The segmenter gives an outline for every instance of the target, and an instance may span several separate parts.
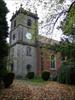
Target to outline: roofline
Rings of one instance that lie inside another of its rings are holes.
[[[38,14],[35,14],[29,11],[27,11],[22,8],[21,8],[17,11],[16,12],[12,17],[10,21],[11,21],[20,13],[22,13],[26,15],[27,13],[27,16],[30,16],[36,19],[38,19],[40,18],[36,15]],[[21,9],[22,9],[22,10],[21,11]]]

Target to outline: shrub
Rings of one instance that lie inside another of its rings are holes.
[[[0,77],[0,89],[4,88],[3,79],[4,78]]]
[[[28,79],[33,79],[34,77],[34,72],[28,72],[26,76]]]
[[[69,77],[70,81],[69,83],[71,84],[75,84],[75,66],[73,66],[70,68],[70,72],[68,73],[70,73]]]
[[[57,79],[60,83],[69,83],[70,80],[69,77],[70,65],[66,62],[64,62],[61,67],[61,69]]]
[[[74,65],[71,61],[71,63],[63,63],[61,69],[60,74],[58,76],[58,81],[61,83],[71,84],[75,84],[75,63]]]
[[[42,74],[42,76],[41,76],[43,80],[47,81],[48,80],[50,76],[50,72],[48,71],[43,71]]]
[[[8,88],[13,82],[14,77],[15,77],[14,73],[7,73],[3,78],[3,80],[5,88]]]

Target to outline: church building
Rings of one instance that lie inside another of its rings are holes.
[[[43,45],[46,44],[45,41],[46,43],[45,39],[47,38],[38,35],[38,19],[39,19],[37,15],[38,14],[35,14],[29,11],[24,10],[21,6],[20,9],[14,14],[13,15],[11,19],[11,23],[10,40],[10,59],[11,71],[13,71],[14,72],[16,76],[20,76],[25,77],[25,75],[29,72],[34,72],[36,76],[39,75],[41,75],[41,72],[44,70],[49,70],[53,78],[59,71],[61,66],[61,54],[59,52],[55,52],[54,50],[47,49],[43,48]]]

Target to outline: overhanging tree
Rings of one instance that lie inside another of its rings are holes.
[[[68,39],[67,44],[64,42],[65,43],[63,47],[65,50],[62,51],[67,53],[65,53],[67,57],[67,58],[71,60],[71,61],[75,61],[75,41],[74,43],[75,35],[75,0],[71,5],[68,11],[67,15],[65,19],[62,23],[61,25],[61,29],[62,29],[64,34],[67,36],[68,36],[67,41]],[[72,40],[74,41],[69,42],[69,41],[71,38],[73,39]],[[70,39],[69,36],[70,37],[71,37]]]
[[[63,32],[63,34],[67,36],[65,39],[62,39],[61,43],[58,47],[57,45],[57,50],[59,50],[61,52],[62,56],[62,57],[67,58],[64,60],[66,61],[62,63],[61,71],[59,75],[58,80],[59,82],[66,83],[75,84],[75,77],[74,79],[75,73],[75,43],[74,39],[75,35],[75,1],[74,1],[69,8],[69,11],[68,9],[67,14],[64,20],[64,21],[61,22],[61,28]]]
[[[64,34],[70,36],[68,35],[74,36],[75,34],[75,1],[74,1],[69,8],[68,12],[67,10],[67,15],[63,22],[62,21],[62,26],[61,27],[64,33]]]
[[[6,57],[8,54],[8,45],[6,39],[8,36],[8,27],[6,19],[6,15],[8,12],[8,10],[4,1],[2,0],[0,0],[0,78],[2,75],[2,73],[3,75],[5,70],[6,72]]]

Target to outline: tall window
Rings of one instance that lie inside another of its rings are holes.
[[[14,47],[13,47],[9,50],[11,51],[10,54],[12,56],[14,56]]]
[[[28,46],[26,50],[26,54],[27,56],[31,56],[31,47]]]
[[[32,22],[31,19],[28,19],[27,22],[27,26],[31,26]]]
[[[14,20],[14,29],[16,26],[16,20]]]
[[[56,65],[56,60],[54,55],[51,55],[51,68],[54,69],[55,69]]]
[[[16,37],[14,33],[13,35],[13,39],[14,41]]]

